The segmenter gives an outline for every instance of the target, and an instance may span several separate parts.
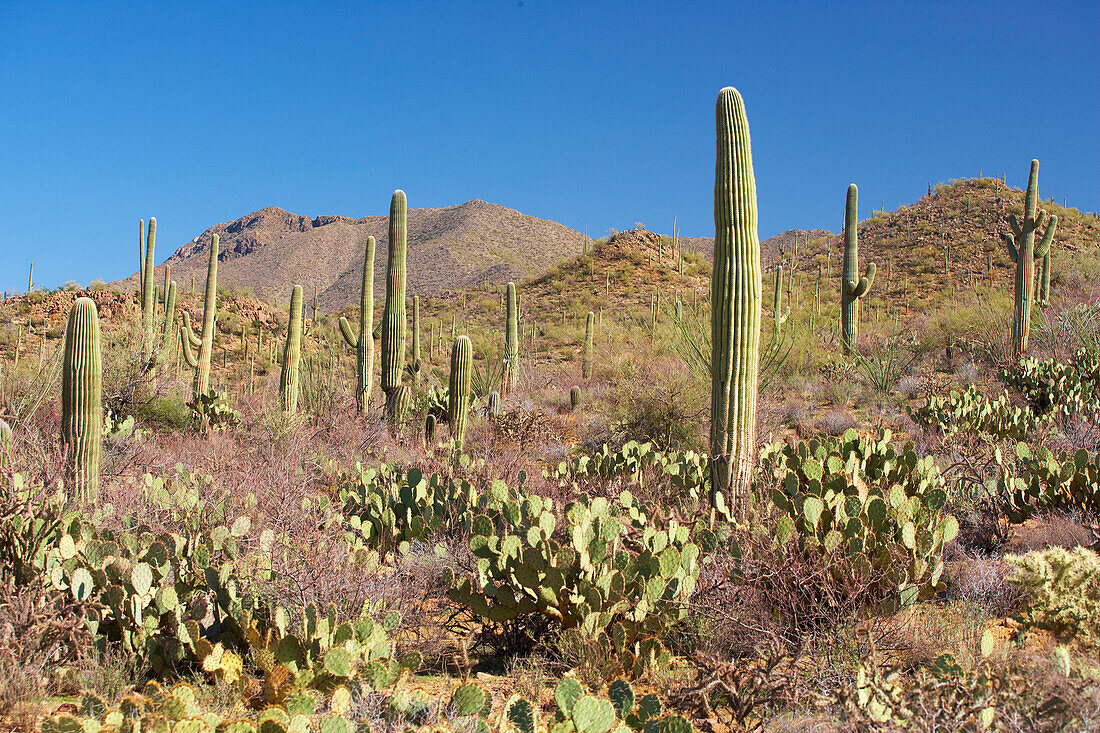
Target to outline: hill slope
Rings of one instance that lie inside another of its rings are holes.
[[[384,293],[384,278],[388,253],[387,216],[375,216],[356,219],[340,216],[305,217],[271,206],[232,221],[214,226],[180,248],[166,261],[181,288],[189,291],[192,276],[200,292],[205,281],[211,235],[220,235],[218,285],[250,288],[258,298],[288,300],[292,285],[301,283],[309,299],[316,288],[320,308],[330,311],[358,303],[364,248],[367,236],[376,236],[375,293]],[[473,200],[457,206],[408,210],[408,262],[409,294],[434,294],[446,289],[468,288],[487,283],[499,284],[537,274],[553,264],[581,252],[584,235],[558,223],[525,215],[504,206]],[[138,280],[136,274],[119,284],[134,289]],[[163,278],[163,267],[157,266],[157,279]]]

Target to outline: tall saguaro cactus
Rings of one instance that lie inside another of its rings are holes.
[[[391,422],[396,419],[396,401],[404,367],[406,338],[406,304],[407,202],[405,192],[398,190],[392,195],[389,219],[386,297],[382,320],[381,346],[382,354],[382,389],[386,396],[386,416]]]
[[[586,322],[584,348],[582,364],[582,377],[586,379],[590,378],[592,374],[593,364],[594,333],[595,329],[595,314],[590,310],[586,317]]]
[[[467,335],[457,336],[452,346],[450,365],[448,400],[448,420],[456,447],[461,448],[465,440],[470,404],[470,396],[472,376],[472,345]]]
[[[144,305],[145,281],[146,247],[144,229],[144,218],[139,221],[139,280],[138,285],[139,301],[139,305]]]
[[[718,512],[743,516],[747,512],[756,450],[756,424],[760,330],[762,303],[760,257],[755,180],[752,165],[750,133],[742,97],[736,89],[727,86],[719,93],[716,105],[716,155],[714,201],[715,239],[711,297],[712,355],[711,455],[712,501]]]
[[[420,314],[419,295],[413,295],[413,334],[412,361],[411,368],[414,389],[419,390],[422,366],[421,357]]]
[[[504,397],[508,396],[507,392],[513,389],[519,373],[519,341],[517,295],[515,282],[508,282],[506,290],[506,320],[505,343],[505,364]]]
[[[364,411],[369,404],[373,383],[374,345],[373,334],[373,298],[374,266],[376,239],[372,236],[367,239],[363,266],[362,279],[359,328],[357,333],[353,332],[347,318],[341,317],[339,324],[342,335],[350,347],[356,350],[357,374],[356,401],[357,407],[360,412]]]
[[[1034,298],[1034,258],[1048,258],[1050,249],[1057,226],[1057,216],[1052,216],[1038,246],[1035,245],[1035,235],[1046,219],[1047,211],[1038,208],[1038,177],[1039,161],[1032,159],[1025,201],[1024,219],[1021,223],[1014,214],[1010,214],[1009,221],[1011,232],[1002,234],[1007,246],[1011,260],[1016,263],[1014,316],[1012,339],[1014,353],[1018,356],[1027,350],[1031,319],[1031,311]]]
[[[142,325],[143,329],[142,348],[143,357],[147,358],[152,354],[154,346],[154,326],[156,311],[156,305],[154,272],[155,262],[154,252],[155,248],[156,218],[150,217],[144,252],[143,283],[141,291],[142,303]]]
[[[283,354],[280,382],[280,398],[284,414],[291,416],[296,415],[299,392],[299,371],[303,310],[303,288],[299,285],[295,285],[292,291],[289,314],[288,331]]]
[[[844,226],[844,253],[841,283],[841,310],[842,342],[844,353],[849,354],[855,349],[858,337],[860,314],[860,300],[866,295],[873,284],[876,271],[875,263],[868,264],[863,276],[859,277],[858,250],[858,188],[854,183],[849,185],[847,193]]]
[[[85,501],[94,501],[98,490],[102,424],[102,369],[98,313],[94,300],[82,296],[73,303],[68,319],[62,370],[62,423],[61,439],[66,452],[69,479],[80,498]]]
[[[216,311],[217,267],[219,248],[219,235],[213,234],[211,243],[204,303],[203,322],[201,338],[196,338],[190,326],[189,317],[185,317],[181,335],[184,356],[187,362],[195,371],[192,394],[196,398],[209,392],[210,365],[213,348],[213,341]],[[197,345],[198,351],[197,356],[192,351]]]

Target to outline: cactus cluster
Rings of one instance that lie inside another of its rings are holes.
[[[743,99],[738,91],[729,86],[720,92],[716,106],[716,155],[714,201],[715,236],[711,299],[712,307],[711,409],[712,503],[721,514],[743,515],[747,511],[756,453],[756,417],[762,296],[755,179],[752,166],[751,143]]]
[[[632,731],[645,731],[649,733],[691,733],[693,727],[687,719],[673,714],[665,714],[659,698],[652,693],[638,698],[633,687],[626,680],[618,679],[609,684],[605,696],[587,693],[575,678],[564,678],[554,689],[554,719],[544,726],[539,716],[539,706],[515,694],[505,702],[503,716],[515,733],[536,733],[541,730],[583,733],[628,733]]]
[[[860,301],[866,296],[873,284],[876,272],[876,266],[873,262],[868,264],[862,278],[859,273],[858,252],[858,188],[854,183],[849,185],[847,193],[844,222],[844,252],[841,282],[841,338],[845,354],[849,354],[856,350],[858,339],[860,316]]]
[[[999,376],[1005,383],[1019,391],[1028,401],[1031,411],[1040,416],[1065,418],[1080,416],[1094,423],[1100,421],[1100,382],[1093,351],[1084,348],[1075,352],[1072,364],[1066,365],[1053,358],[1040,361],[1032,357],[1022,359],[1016,366],[1000,371]]]
[[[83,501],[94,501],[98,492],[103,421],[102,396],[102,362],[98,313],[95,302],[82,296],[76,300],[71,308],[67,323],[62,371],[62,393],[61,440],[66,456],[69,482]]]
[[[1002,234],[1011,260],[1016,264],[1014,312],[1012,342],[1014,352],[1019,356],[1027,350],[1031,322],[1031,311],[1035,295],[1034,272],[1034,261],[1037,257],[1046,263],[1057,227],[1057,216],[1052,216],[1039,244],[1035,244],[1036,233],[1046,220],[1047,212],[1038,208],[1038,160],[1032,160],[1025,199],[1024,217],[1022,223],[1013,213],[1009,217],[1010,232]]]
[[[658,638],[687,613],[682,604],[692,594],[699,571],[699,547],[691,541],[689,528],[638,503],[630,493],[624,491],[616,503],[600,497],[581,499],[566,506],[563,515],[555,513],[553,500],[532,495],[494,516],[479,513],[470,518],[470,549],[478,561],[475,576],[455,578],[449,596],[479,615],[499,622],[538,613],[602,646],[608,656],[618,659],[618,672],[636,677],[652,666],[666,663],[669,655]]]
[[[1005,513],[1013,522],[1022,523],[1038,512],[1070,512],[1094,517],[1100,514],[1100,454],[1079,450],[1074,455],[1056,455],[1048,448],[1040,446],[1033,449],[1022,443],[1017,443],[1014,462],[997,453],[997,461],[1000,468],[998,480],[999,495],[1006,497]]]
[[[1028,409],[1011,404],[1005,394],[991,400],[975,385],[971,384],[961,392],[952,390],[948,397],[930,396],[926,405],[917,409],[908,408],[908,415],[919,425],[935,428],[945,437],[950,437],[960,431],[977,434],[983,434],[999,438],[1009,438],[1020,440],[1048,421]]]
[[[346,318],[340,317],[339,328],[347,344],[356,351],[356,404],[359,411],[363,412],[369,405],[373,383],[374,345],[373,336],[373,294],[374,264],[376,239],[372,236],[367,238],[363,266],[360,305],[360,318],[358,331],[354,332]]]
[[[849,430],[840,438],[827,437],[791,445],[775,444],[764,449],[763,463],[779,485],[772,493],[772,502],[781,514],[773,535],[780,549],[792,541],[802,550],[820,554],[837,582],[849,583],[853,578],[866,585],[862,592],[875,603],[894,609],[929,597],[944,587],[941,579],[944,568],[941,548],[958,534],[958,521],[944,510],[948,499],[944,480],[931,458],[918,458],[910,442],[899,452],[892,444],[889,430],[877,439]]]

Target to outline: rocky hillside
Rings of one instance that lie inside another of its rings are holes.
[[[322,310],[335,310],[358,303],[364,245],[368,236],[377,237],[375,267],[376,293],[384,293],[384,278],[388,249],[387,216],[376,216],[356,219],[340,216],[305,217],[271,206],[234,221],[213,226],[179,249],[166,261],[180,287],[189,292],[192,276],[199,291],[203,288],[212,234],[220,235],[218,286],[246,288],[258,297],[286,301],[294,284],[302,284],[309,299],[315,290]],[[408,210],[408,260],[409,294],[429,295],[448,289],[453,290],[524,279],[582,251],[583,235],[561,224],[526,215],[502,206],[474,200],[456,206]],[[136,274],[116,285],[133,290],[137,282]],[[163,267],[157,266],[158,283],[163,276]]]
[[[820,238],[833,236],[828,230],[819,229],[807,230],[791,229],[766,239],[761,242],[762,263],[766,269],[770,269],[778,261],[788,256],[797,249]],[[686,252],[694,252],[700,254],[709,262],[713,263],[713,253],[714,239],[710,237],[680,237],[682,249]]]

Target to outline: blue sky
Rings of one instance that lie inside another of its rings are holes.
[[[544,0],[463,2],[295,3],[0,2],[0,289],[23,290],[30,259],[40,286],[115,279],[135,271],[137,219],[158,217],[158,263],[207,227],[273,204],[300,214],[384,215],[393,188],[405,188],[411,206],[445,206],[478,197],[596,234],[637,223],[668,233],[675,214],[684,235],[713,234],[714,99],[721,86],[736,85],[745,98],[752,135],[762,238],[790,228],[839,228],[847,183],[859,183],[863,215],[920,198],[929,182],[1005,171],[1011,184],[1024,185],[1031,157],[1041,159],[1040,192],[1088,210],[1100,210],[1100,56],[1098,3],[836,2],[571,2]]]

